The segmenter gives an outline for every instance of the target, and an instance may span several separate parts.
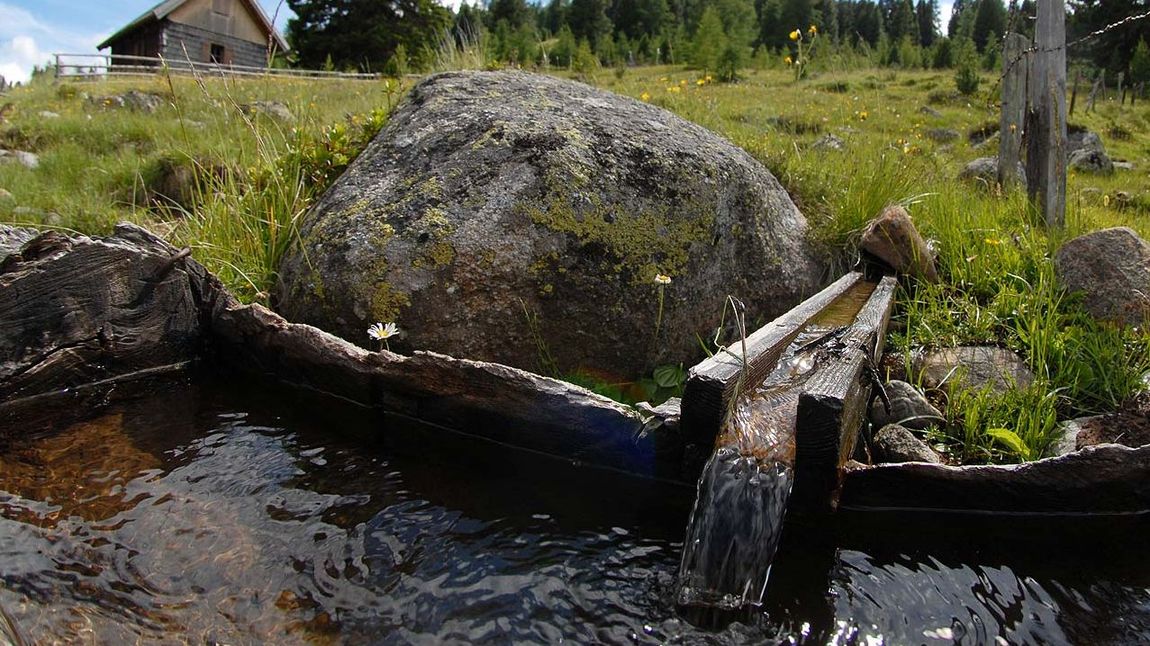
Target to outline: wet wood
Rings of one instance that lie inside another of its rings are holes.
[[[682,421],[685,441],[702,449],[709,455],[736,390],[743,369],[742,343],[736,342],[690,369],[683,396]],[[785,314],[752,333],[746,338],[747,366],[746,384],[758,384],[774,368],[781,354],[799,332],[801,328],[837,298],[845,293],[864,277],[861,273],[851,272]]]
[[[570,384],[503,365],[462,359],[420,350],[409,357],[385,351],[371,352],[311,326],[291,323],[259,304],[224,308],[213,323],[218,358],[233,369],[269,375],[282,382],[308,388],[358,404],[398,413],[488,440],[651,478],[680,479],[681,443],[678,434],[664,428],[658,432],[643,432],[644,420],[634,409]]]
[[[842,345],[836,360],[827,362],[806,384],[799,397],[796,424],[795,482],[790,503],[792,509],[828,511],[834,507],[842,469],[852,454],[865,419],[874,373],[874,362],[881,356],[887,327],[894,303],[896,280],[888,276],[882,280],[840,341]]]
[[[1017,465],[953,466],[918,463],[890,464],[849,470],[845,473],[839,508],[861,511],[916,510],[931,512],[963,512],[1017,514],[1150,514],[1150,445],[1134,448],[1113,444],[1085,448],[1063,456]]]

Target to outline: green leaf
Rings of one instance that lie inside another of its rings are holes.
[[[657,385],[663,388],[675,388],[681,385],[685,380],[685,374],[682,368],[681,364],[667,364],[655,368],[652,375],[654,380]]]
[[[1029,460],[1031,455],[1031,451],[1021,437],[1011,430],[1004,428],[991,428],[986,431],[986,434],[1005,445],[1024,460]]]

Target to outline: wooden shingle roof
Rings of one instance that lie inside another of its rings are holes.
[[[97,46],[97,49],[104,49],[111,46],[114,41],[131,31],[143,25],[162,20],[189,0],[163,0],[110,36]],[[256,18],[270,36],[274,38],[277,47],[281,51],[289,51],[289,46],[285,39],[281,36],[256,0],[237,0],[243,3]]]

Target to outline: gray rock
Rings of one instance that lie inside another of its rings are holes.
[[[876,397],[870,406],[869,419],[873,427],[880,428],[889,424],[898,424],[907,428],[922,430],[944,422],[943,413],[929,401],[923,393],[907,382],[898,380],[893,380],[883,385],[890,404],[889,413],[881,398]]]
[[[935,108],[928,106],[924,105],[919,108],[919,113],[935,118],[940,118],[944,115]]]
[[[0,188],[0,203],[8,203],[16,201],[13,194],[6,189]]]
[[[928,388],[942,388],[953,383],[962,389],[979,390],[988,387],[996,392],[1003,392],[1012,387],[1025,388],[1033,382],[1034,376],[1023,360],[1010,350],[991,346],[962,346],[939,349],[924,353],[915,361],[915,370],[920,375],[922,384]]]
[[[0,224],[0,264],[2,264],[5,258],[9,255],[17,251],[27,242],[37,236],[40,232],[34,229],[14,227],[6,225]]]
[[[652,407],[646,402],[637,403],[636,407],[646,418],[642,432],[646,434],[676,432],[680,428],[681,412],[681,399],[673,397],[656,407]]]
[[[1114,168],[1124,170],[1135,170],[1135,164],[1131,162],[1124,160],[1113,160],[1112,163]]]
[[[55,119],[60,117],[60,114],[50,111],[45,110],[39,112],[39,117],[46,119]]]
[[[1144,324],[1150,311],[1150,246],[1131,229],[1124,227],[1116,227],[1086,234],[1073,239],[1064,244],[1055,255],[1055,271],[1060,282],[1068,291],[1084,293],[1083,307],[1095,318],[1135,325]]]
[[[539,369],[541,352],[548,352],[564,371],[586,366],[618,375],[633,375],[697,352],[696,334],[714,332],[727,293],[743,296],[750,318],[771,319],[817,288],[822,267],[806,238],[807,222],[775,178],[753,158],[725,140],[660,108],[573,82],[519,72],[459,72],[433,76],[416,85],[382,131],[302,221],[299,246],[285,254],[275,295],[278,309],[290,319],[307,322],[357,343],[367,343],[366,328],[374,321],[396,321],[406,332],[401,349],[429,348],[459,356]],[[659,339],[654,335],[661,289],[664,297]],[[664,288],[653,282],[657,273],[673,278]]]
[[[1080,149],[1072,151],[1068,154],[1068,167],[1079,172],[1101,174],[1110,174],[1114,172],[1114,164],[1105,153],[1093,150]]]
[[[121,95],[95,96],[89,98],[89,102],[105,108],[126,108],[147,113],[155,113],[164,103],[164,98],[157,94],[144,92],[137,90],[131,90]]]
[[[249,116],[264,115],[280,121],[294,121],[295,117],[286,104],[278,101],[254,101],[254,102],[240,105],[241,112]]]
[[[926,443],[916,437],[911,431],[904,427],[896,424],[888,424],[880,429],[875,435],[871,445],[874,452],[874,456],[878,462],[887,463],[922,462],[937,464],[941,463],[940,458]]]
[[[1067,159],[1068,167],[1080,172],[1108,174],[1113,173],[1114,165],[1108,156],[1100,136],[1096,133],[1074,125],[1068,127],[1067,144]]]
[[[840,151],[845,150],[846,146],[844,140],[837,136],[832,134],[826,134],[821,137],[812,144],[812,149],[819,150],[825,150]]]
[[[956,130],[948,128],[932,128],[925,131],[925,136],[932,141],[939,143],[945,143],[955,141],[962,135]]]
[[[959,180],[970,182],[987,189],[997,186],[998,182],[998,156],[977,158],[968,163],[959,174]],[[1017,174],[1022,188],[1026,187],[1026,175],[1025,168],[1020,161],[1017,167]]]
[[[1052,447],[1051,456],[1060,456],[1065,455],[1078,449],[1078,435],[1091,424],[1106,419],[1106,416],[1092,416],[1062,421],[1055,431],[1057,440]]]
[[[906,209],[899,205],[890,205],[864,229],[860,242],[861,249],[879,258],[897,272],[936,283],[938,278],[935,266],[935,255],[915,227]]]
[[[30,169],[36,169],[39,165],[39,157],[33,153],[25,151],[0,149],[0,163],[18,163]]]

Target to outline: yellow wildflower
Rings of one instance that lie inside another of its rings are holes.
[[[701,86],[705,85],[706,81],[703,79],[699,79],[695,82],[697,86]]]
[[[813,37],[813,35],[817,35],[817,29],[816,25],[812,24],[809,27],[808,31]]]
[[[1103,202],[1104,206],[1108,207],[1110,204],[1111,199],[1109,195],[1105,194],[1103,197]]]
[[[640,99],[645,102],[649,101],[650,99],[650,94],[646,92],[644,92],[640,95]]]
[[[785,64],[789,65],[793,65],[793,61],[790,56],[786,56],[784,60]]]
[[[790,32],[789,36],[790,40],[795,41],[800,40],[802,33],[797,29],[791,32]]]
[[[983,240],[987,245],[997,246],[1001,244],[1001,241],[997,239],[991,238],[987,238]]]
[[[709,74],[705,76],[705,81],[707,82],[711,82],[714,80],[713,79],[712,75]]]

